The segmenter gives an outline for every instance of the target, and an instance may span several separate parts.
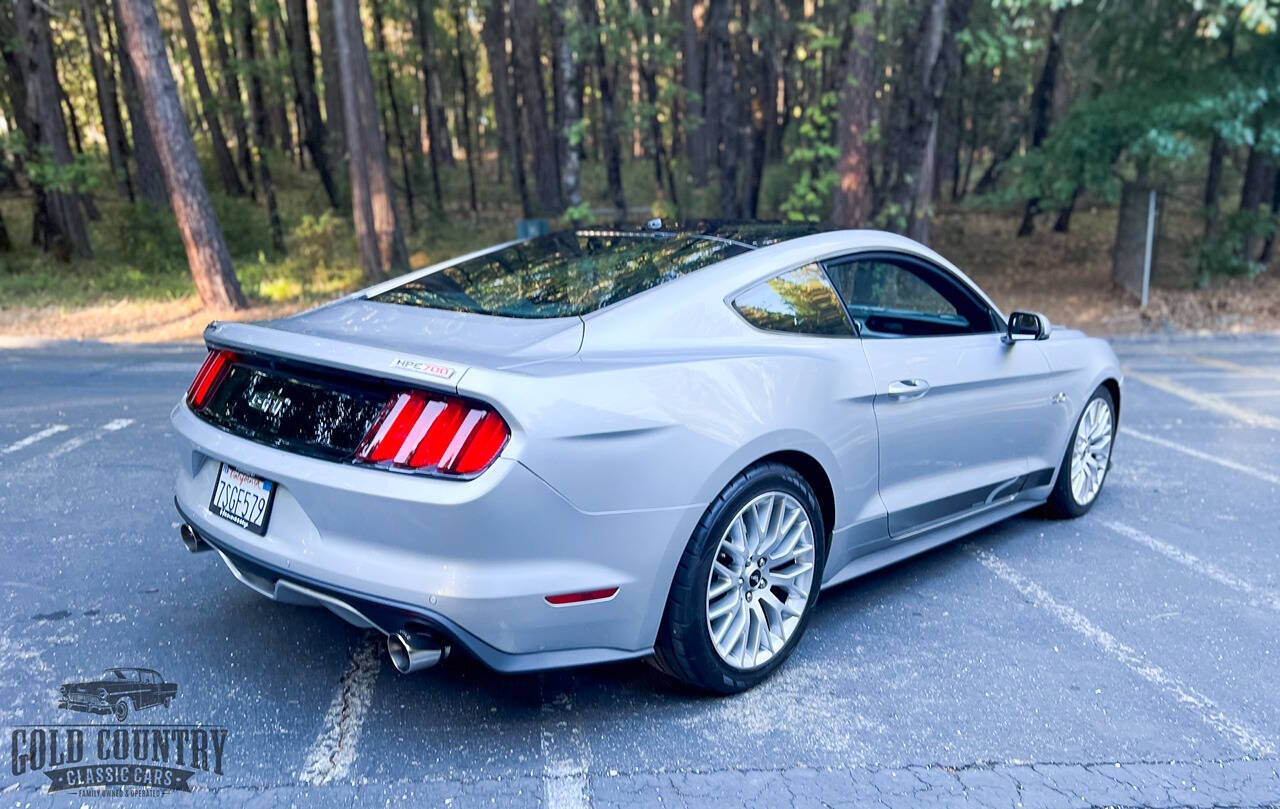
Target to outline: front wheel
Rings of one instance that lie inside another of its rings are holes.
[[[121,698],[113,705],[113,714],[117,722],[124,722],[129,713],[129,705],[127,699]]]
[[[1072,518],[1081,516],[1090,510],[1100,493],[1110,467],[1111,453],[1116,427],[1115,402],[1109,389],[1101,385],[1093,394],[1083,409],[1063,458],[1056,483],[1048,503],[1050,510],[1058,516]]]
[[[698,689],[725,694],[743,691],[766,679],[790,655],[807,626],[818,592],[825,560],[825,528],[820,507],[812,488],[793,468],[777,463],[762,463],[749,468],[732,481],[715,500],[697,526],[677,569],[655,649],[655,662],[662,671]]]

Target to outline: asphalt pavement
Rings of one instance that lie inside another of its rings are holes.
[[[204,355],[199,346],[62,345],[0,351],[0,717],[10,770],[0,782],[0,799],[9,806],[139,805],[140,798],[47,794],[52,780],[33,766],[33,730],[44,729],[41,768],[55,769],[47,731],[80,723],[91,759],[104,729],[181,726],[227,731],[220,772],[197,770],[190,793],[164,793],[148,805],[699,806],[1197,806],[1280,806],[1280,336],[1116,340],[1128,376],[1113,469],[1097,507],[1080,521],[1023,516],[823,594],[802,646],[772,681],[742,696],[712,699],[679,691],[641,662],[523,676],[496,675],[460,653],[422,675],[400,676],[385,659],[380,638],[351,627],[325,611],[270,603],[236,582],[214,554],[190,555],[179,542],[171,495],[177,448],[167,419]],[[153,668],[180,688],[171,706],[138,711],[119,727],[112,718],[58,710],[57,689],[62,682],[94,679],[111,665]]]

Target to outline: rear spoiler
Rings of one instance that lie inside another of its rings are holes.
[[[429,356],[286,331],[252,323],[224,322],[215,321],[206,328],[203,336],[207,345],[236,349],[250,353],[259,353],[385,379],[402,381],[418,387],[429,387],[457,394],[457,382],[470,366]]]

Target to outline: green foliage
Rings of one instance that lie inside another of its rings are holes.
[[[1214,276],[1241,276],[1252,278],[1262,273],[1266,266],[1246,255],[1242,247],[1252,240],[1261,239],[1273,235],[1276,229],[1275,218],[1267,211],[1260,208],[1255,210],[1239,210],[1227,216],[1201,245],[1198,254],[1197,283],[1204,287]]]
[[[799,125],[797,138],[788,155],[787,163],[800,169],[789,194],[780,207],[787,220],[797,222],[818,222],[825,218],[830,208],[832,193],[839,179],[834,166],[840,155],[834,135],[837,116],[838,96],[834,91],[823,95],[817,104],[806,109]]]

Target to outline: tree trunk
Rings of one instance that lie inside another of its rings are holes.
[[[859,228],[867,226],[872,207],[870,180],[870,150],[867,140],[871,128],[875,89],[875,67],[873,50],[875,45],[874,0],[861,0],[854,15],[853,29],[847,41],[841,64],[841,71],[846,78],[839,102],[839,124],[837,142],[840,153],[836,168],[838,179],[834,192],[832,224],[838,227]]]
[[[267,26],[269,58],[266,63],[256,66],[261,73],[265,68],[268,90],[268,117],[273,136],[273,143],[277,144],[281,150],[287,152],[293,150],[293,142],[288,114],[288,95],[284,87],[284,80],[275,66],[281,62],[283,46],[281,42],[279,8],[276,0],[257,0],[259,10],[264,2],[269,4],[267,11]]]
[[[1054,232],[1061,233],[1065,233],[1069,232],[1071,218],[1081,192],[1081,188],[1078,184],[1073,190],[1071,195],[1066,205],[1058,213],[1053,228]]]
[[[519,197],[523,216],[527,219],[533,215],[531,203],[528,192],[524,165],[523,144],[519,113],[515,106],[510,79],[510,64],[506,54],[507,31],[504,0],[490,0],[481,33],[487,53],[493,85],[493,98],[501,148],[506,155],[511,169],[512,181]],[[581,138],[577,151],[581,154]]]
[[[233,4],[234,15],[239,25],[239,51],[245,61],[251,66],[249,74],[249,89],[254,118],[251,134],[254,150],[257,154],[256,171],[263,191],[274,248],[281,253],[285,250],[283,228],[268,159],[268,142],[269,130],[266,115],[263,86],[258,66],[256,33],[249,0],[241,0]]]
[[[1143,174],[1136,181],[1125,182],[1122,188],[1115,239],[1112,251],[1112,278],[1114,282],[1136,296],[1140,296],[1141,290],[1150,193],[1151,188]],[[1157,265],[1153,256],[1152,272],[1153,276]]]
[[[562,113],[559,124],[563,155],[561,167],[567,204],[571,210],[577,210],[582,203],[582,196],[580,187],[582,154],[581,137],[580,72],[575,63],[569,39],[569,32],[577,32],[582,28],[574,0],[555,0],[553,12],[558,22],[555,43],[557,54],[557,68],[555,77],[558,96],[561,100]]]
[[[1061,30],[1068,6],[1063,6],[1054,12],[1051,23],[1045,61],[1041,73],[1033,91],[1031,102],[1031,149],[1038,149],[1047,137],[1053,106],[1054,94],[1062,51]],[[1022,220],[1016,234],[1020,238],[1031,235],[1034,231],[1034,216],[1039,212],[1041,200],[1036,196],[1026,201]]]
[[[79,10],[85,30],[91,68],[94,77],[96,97],[103,126],[103,136],[106,141],[110,168],[121,196],[133,201],[134,194],[127,158],[126,146],[113,69],[109,65],[103,53],[96,12],[92,0],[81,0]]]
[[[547,115],[547,100],[540,58],[540,40],[537,19],[537,0],[512,0],[512,35],[517,68],[516,72],[521,84],[525,122],[534,156],[533,168],[537,198],[537,215],[542,216],[555,216],[563,210],[559,173],[555,157],[557,146]]]
[[[205,73],[196,29],[191,14],[188,0],[177,0],[176,4],[199,97],[202,114],[209,132],[212,149],[225,192],[232,196],[243,196],[245,192],[224,134],[217,113],[217,104]]]
[[[323,82],[324,106],[324,119],[326,127],[326,140],[332,155],[340,164],[344,158],[345,139],[343,94],[332,0],[316,0],[320,47],[321,74]]]
[[[737,171],[742,158],[739,125],[740,100],[735,97],[735,76],[733,43],[730,32],[730,21],[732,14],[732,0],[711,0],[707,28],[707,52],[708,98],[706,109],[709,117],[714,119],[716,124],[709,142],[720,174],[719,208],[720,216],[731,219],[742,217],[738,205],[738,180]]]
[[[686,151],[690,164],[693,183],[698,188],[706,186],[710,152],[707,143],[707,134],[705,105],[704,66],[705,47],[699,34],[695,14],[696,0],[685,0],[682,39],[683,76],[685,93]]]
[[[73,160],[60,104],[60,89],[57,82],[47,6],[30,0],[16,0],[15,19],[21,46],[30,142],[34,148],[46,149],[50,160],[58,167],[71,166]],[[37,199],[36,215],[33,219],[33,237],[43,248],[64,255],[92,257],[83,210],[77,192],[48,186]]]
[[[430,154],[436,166],[452,166],[456,163],[451,147],[450,133],[444,111],[443,95],[440,83],[435,38],[435,22],[433,14],[433,0],[417,0],[417,13],[415,19],[419,44],[422,54],[424,111],[427,117]]]
[[[1227,150],[1226,143],[1219,134],[1215,133],[1211,141],[1203,200],[1205,214],[1204,231],[1204,237],[1206,241],[1213,235],[1217,224],[1221,191],[1223,165]]]
[[[614,92],[614,83],[606,62],[597,0],[580,0],[580,8],[587,47],[592,51],[597,74],[601,112],[601,134],[608,184],[619,222],[627,219],[627,207],[622,183],[621,156]]]
[[[930,206],[933,196],[935,158],[939,108],[948,78],[950,59],[946,49],[954,47],[954,34],[966,27],[970,0],[928,0],[918,27],[904,44],[904,53],[915,56],[908,67],[901,86],[902,123],[894,183],[888,195],[903,223],[906,234],[917,241],[928,243],[930,227]]]
[[[389,270],[402,272],[408,269],[408,254],[396,214],[383,137],[380,128],[372,73],[362,34],[363,30],[355,0],[333,0],[335,31],[343,87],[344,113],[352,193],[353,219],[363,265],[368,277],[375,280],[386,278]]]
[[[672,170],[670,152],[664,143],[659,106],[660,99],[657,72],[658,68],[654,61],[657,45],[655,33],[655,11],[650,0],[637,0],[644,23],[644,43],[639,42],[639,32],[636,33],[638,46],[644,45],[644,56],[640,63],[641,79],[644,85],[648,107],[649,139],[654,172],[655,189],[659,202],[664,196],[663,183],[666,179],[666,193],[670,198],[671,205],[678,208],[677,188]]]
[[[456,36],[456,54],[461,96],[461,110],[463,134],[463,144],[466,154],[470,210],[474,216],[478,211],[475,170],[476,153],[477,149],[472,133],[470,109],[471,82],[468,77],[466,54],[469,49],[466,39],[466,28],[461,1],[455,0],[453,8]]]
[[[391,115],[391,127],[395,135],[407,204],[407,209],[410,232],[417,230],[415,199],[408,159],[408,152],[402,124],[402,118],[389,58],[382,60],[384,87]],[[387,49],[382,10],[382,0],[373,0],[372,4],[375,46],[380,53],[387,55]]]
[[[160,136],[157,141],[160,159],[170,192],[171,201],[198,293],[208,307],[244,309],[246,302],[235,274],[226,245],[201,176],[193,142],[177,95],[154,6],[150,0],[120,0],[120,13],[124,23],[122,31],[136,75],[150,129]]]
[[[1280,171],[1276,171],[1274,175],[1271,201],[1272,229],[1265,239],[1259,259],[1264,268],[1270,264],[1274,253],[1274,247],[1280,232]]]
[[[256,193],[256,179],[251,142],[244,112],[242,91],[236,66],[232,59],[227,41],[226,32],[218,0],[208,0],[211,27],[215,43],[215,49],[224,82],[224,96],[231,119],[233,132],[236,139],[241,167],[247,180],[251,195]]]
[[[288,24],[287,32],[291,31],[290,60],[295,90],[295,103],[303,119],[302,128],[306,146],[330,204],[335,210],[339,208],[340,200],[337,185],[334,179],[326,149],[326,128],[321,116],[320,105],[316,87],[315,62],[311,40],[308,6],[307,0],[287,0]],[[324,9],[326,2],[320,0],[319,6]]]
[[[1256,212],[1266,201],[1271,185],[1272,164],[1264,151],[1255,146],[1250,148],[1241,191],[1240,212]],[[1246,237],[1242,247],[1244,259],[1253,262],[1261,251],[1263,238],[1251,235]]]

